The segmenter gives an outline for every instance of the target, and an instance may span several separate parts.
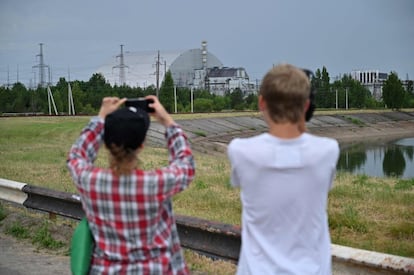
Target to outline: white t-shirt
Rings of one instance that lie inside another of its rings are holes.
[[[339,147],[336,140],[329,138],[319,137],[306,133],[294,139],[281,139],[266,133],[254,137],[242,139],[236,138],[229,144],[228,153],[232,168],[231,183],[241,188],[242,215],[242,241],[237,274],[331,274],[331,263],[330,240],[327,213],[327,197],[332,184],[339,155]]]

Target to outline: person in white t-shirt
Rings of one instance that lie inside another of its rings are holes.
[[[242,207],[242,243],[237,270],[237,274],[257,274],[261,275],[274,274],[331,274],[331,257],[327,210],[328,193],[334,180],[339,153],[339,147],[336,140],[329,138],[316,136],[306,132],[306,121],[311,118],[314,108],[310,80],[305,71],[288,64],[282,64],[273,68],[265,75],[260,88],[258,101],[259,107],[268,126],[268,132],[249,138],[236,138],[228,145],[228,156],[231,163],[231,182],[233,186],[240,187]]]

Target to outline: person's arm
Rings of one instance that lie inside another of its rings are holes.
[[[93,166],[93,163],[97,157],[98,151],[103,139],[104,120],[101,117],[97,116],[92,118],[86,127],[82,131],[79,137],[76,141],[72,146],[69,152],[67,162],[67,166],[69,170],[74,181],[77,183],[82,172],[83,171]]]
[[[227,152],[229,161],[230,161],[231,169],[230,182],[232,186],[236,187],[240,187],[240,182],[239,177],[237,173],[237,162],[236,151],[238,139],[233,139],[228,146]]]
[[[86,127],[82,131],[79,137],[72,146],[68,154],[67,165],[73,179],[78,183],[79,177],[84,170],[94,166],[93,165],[96,158],[103,139],[104,120],[107,114],[111,113],[124,103],[125,99],[121,99],[114,97],[107,97],[102,100],[102,104],[98,116],[92,118]]]
[[[195,164],[191,148],[189,143],[187,137],[180,126],[176,125],[170,125],[166,130],[165,136],[166,136],[169,153],[169,166],[162,171],[170,176],[168,177],[174,182],[168,183],[172,186],[165,186],[164,190],[167,194],[171,195],[179,192],[187,188],[191,181],[192,181],[195,174]]]
[[[160,123],[166,127],[166,131],[165,136],[167,140],[167,145],[169,152],[169,166],[158,170],[158,176],[159,190],[163,200],[165,196],[170,196],[183,190],[190,184],[195,174],[195,164],[189,142],[181,127],[176,124],[170,114],[168,113],[155,96],[147,96],[147,98],[151,98],[154,102],[148,106],[154,109],[154,113],[150,114],[157,119]]]

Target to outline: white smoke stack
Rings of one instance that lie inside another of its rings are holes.
[[[206,73],[207,69],[207,41],[202,41],[202,63],[203,69]]]

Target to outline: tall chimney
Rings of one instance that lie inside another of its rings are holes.
[[[202,41],[202,61],[203,69],[206,73],[207,71],[207,41]]]

